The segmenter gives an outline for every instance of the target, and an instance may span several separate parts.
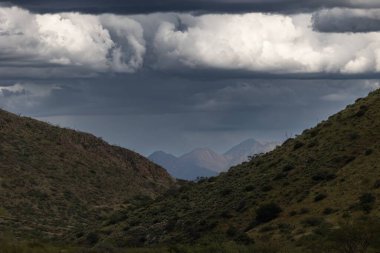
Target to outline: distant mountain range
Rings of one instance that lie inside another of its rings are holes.
[[[274,149],[278,143],[276,142],[262,143],[252,138],[242,142],[239,144],[233,147],[223,154],[219,154],[208,148],[198,148],[179,157],[160,151],[155,152],[148,157],[148,159],[164,167],[172,176],[180,179],[193,180],[199,177],[206,177],[215,176],[221,172],[228,170],[232,166],[236,165],[248,160],[248,157],[255,154],[268,152]]]

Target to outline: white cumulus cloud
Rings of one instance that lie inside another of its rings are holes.
[[[369,18],[375,22],[370,25],[362,25],[357,29],[374,29],[379,23],[379,11],[339,9],[323,10],[315,14],[300,14],[294,15],[255,13],[239,14],[212,14],[196,16],[191,14],[163,13],[147,15],[124,16],[111,14],[91,15],[76,13],[36,14],[17,7],[0,7],[0,74],[3,78],[13,76],[48,78],[52,76],[66,77],[87,76],[111,72],[132,73],[144,67],[149,69],[177,71],[188,70],[224,70],[256,72],[267,74],[335,74],[339,75],[352,74],[372,75],[380,73],[380,32],[320,32],[315,28],[317,16],[321,27],[325,27],[324,19],[335,20],[336,29],[349,29],[355,22],[348,23],[341,17],[347,17],[352,21],[358,18]],[[362,4],[370,3],[372,1],[362,1]]]
[[[155,47],[160,57],[160,68],[174,68],[179,65],[194,68],[210,68],[240,70],[271,73],[336,73],[340,74],[373,73],[380,72],[380,33],[362,33],[354,34],[350,33],[328,34],[313,31],[312,24],[312,14],[290,15],[252,13],[240,15],[206,15],[192,18],[188,23],[188,27],[185,31],[176,29],[176,24],[164,21],[159,28],[155,38]],[[189,18],[185,17],[184,22]]]
[[[69,66],[98,71],[133,72],[140,68],[143,63],[143,57],[145,53],[145,42],[143,36],[143,29],[139,23],[126,17],[119,17],[111,14],[98,16],[75,13],[45,14],[34,14],[17,7],[0,7],[0,59],[6,60],[8,65],[18,65],[43,66],[47,64]]]

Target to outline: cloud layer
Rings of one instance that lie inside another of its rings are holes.
[[[288,16],[276,14],[268,14],[253,13],[241,15],[206,15],[198,17],[184,17],[182,21],[187,27],[186,31],[178,30],[175,24],[164,21],[159,28],[155,38],[155,48],[161,58],[160,67],[173,68],[180,65],[192,68],[210,68],[251,71],[277,74],[296,73],[320,73],[351,74],[376,73],[380,71],[380,33],[356,34],[349,33],[331,34],[326,34],[313,31],[311,27],[311,15],[307,14]]]
[[[243,71],[255,74],[276,75],[280,74],[305,75],[311,74],[326,75],[376,75],[380,73],[380,32],[357,33],[347,32],[370,31],[377,30],[379,23],[379,10],[368,11],[341,9],[323,10],[313,14],[301,14],[293,15],[256,13],[240,14],[212,14],[198,16],[172,13],[132,16],[121,16],[112,14],[92,15],[76,13],[36,14],[17,7],[0,7],[0,73],[4,76],[64,77],[79,76],[90,76],[99,73],[133,73],[145,67],[165,72],[188,72],[204,70]],[[370,19],[374,21],[357,25],[357,19]]]
[[[142,27],[136,22],[126,17],[120,17],[116,18],[112,15],[105,15],[97,16],[74,13],[48,14],[38,15],[16,7],[2,7],[0,11],[0,58],[6,67],[23,67],[28,66],[37,68],[74,66],[78,69],[85,69],[97,71],[133,72],[142,65],[145,48]]]
[[[318,31],[323,32],[333,32],[337,33],[356,32],[375,32],[380,31],[380,9],[358,9],[335,8],[331,9],[325,9],[317,12],[313,14],[313,28]]]
[[[297,0],[180,0],[130,0],[126,1],[114,0],[64,0],[13,0],[12,3],[19,5],[37,12],[62,12],[75,11],[89,13],[102,13],[135,14],[165,12],[185,12],[208,13],[236,13],[259,12],[293,13],[304,12],[312,12],[324,8],[342,7],[353,8],[363,8],[367,9],[374,8],[380,8],[380,3],[376,0],[305,0],[301,1]]]

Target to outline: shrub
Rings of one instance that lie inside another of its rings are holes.
[[[326,198],[328,196],[325,194],[321,193],[317,195],[316,195],[314,199],[315,202],[318,202]]]
[[[351,132],[348,136],[350,140],[355,140],[359,138],[361,136],[356,132]]]
[[[86,237],[86,240],[89,245],[95,245],[99,240],[100,239],[98,234],[94,232],[90,232]]]
[[[262,190],[264,192],[268,192],[272,190],[274,188],[270,185],[267,185],[263,187]]]
[[[256,222],[261,223],[265,223],[277,218],[282,211],[281,207],[274,203],[268,203],[270,204],[266,204],[259,207],[256,212]]]
[[[369,193],[365,193],[361,195],[359,199],[359,204],[363,211],[367,212],[368,214],[371,211],[376,200],[375,196],[373,194]]]
[[[255,190],[255,186],[253,185],[247,185],[246,187],[245,185],[244,191],[246,191],[246,192]]]
[[[376,189],[380,188],[380,180],[376,180],[374,183],[374,186],[372,186]]]
[[[231,226],[227,229],[226,233],[228,237],[233,237],[237,235],[238,234],[238,230],[235,228],[237,227]]]
[[[282,180],[280,179],[286,178],[288,174],[285,172],[281,172],[283,173],[278,173],[273,179],[273,181]]]
[[[294,150],[296,150],[304,146],[304,143],[300,141],[298,141],[294,144],[293,149]]]
[[[330,181],[336,178],[336,175],[335,174],[324,171],[320,172],[319,172],[315,174],[312,178],[314,181]]]
[[[300,215],[308,213],[311,211],[307,208],[301,208],[299,212],[299,214],[302,214]]]
[[[320,225],[323,221],[321,218],[317,217],[307,217],[309,218],[305,218],[302,222],[303,225],[308,227],[312,227]]]
[[[247,201],[246,200],[242,200],[242,202],[241,200],[235,210],[239,212],[243,212],[246,208]]]
[[[373,150],[371,149],[366,149],[364,154],[367,156],[371,155],[373,152]]]
[[[227,188],[228,189],[224,189],[220,192],[221,196],[226,196],[232,193],[232,190]]]
[[[283,168],[282,170],[283,172],[287,172],[292,170],[295,169],[294,165],[290,164],[286,164]]]
[[[364,116],[367,110],[368,110],[368,106],[364,105],[363,105],[361,106],[360,107],[360,108],[355,114],[356,117],[360,117]]]
[[[247,235],[247,234],[243,232],[240,232],[235,236],[234,241],[240,244],[249,245],[249,244],[253,244],[254,242],[254,240]]]
[[[334,209],[330,208],[325,208],[323,212],[324,215],[328,215],[333,213],[334,211]]]

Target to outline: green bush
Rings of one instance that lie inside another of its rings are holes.
[[[370,193],[365,193],[361,195],[359,199],[359,205],[363,211],[367,212],[368,214],[371,211],[375,203],[376,199],[374,195]]]
[[[316,195],[314,199],[314,202],[318,202],[326,198],[328,196],[325,194],[321,193],[317,195]]]
[[[319,225],[322,224],[323,220],[321,218],[317,217],[309,217],[302,220],[302,224],[306,227],[314,227]]]
[[[90,232],[86,237],[86,240],[89,245],[95,245],[99,240],[100,239],[98,234],[94,232]]]
[[[330,208],[325,208],[323,212],[324,215],[328,215],[333,213],[334,211],[334,209]]]
[[[375,181],[373,187],[376,189],[380,188],[380,180],[379,179]]]
[[[312,176],[312,178],[313,180],[318,182],[321,181],[330,181],[336,178],[336,175],[335,174],[324,171],[320,172],[319,172]]]
[[[270,203],[260,206],[256,211],[256,216],[255,220],[260,224],[261,223],[266,223],[272,220],[277,218],[282,211],[281,207],[278,205],[274,203]]]
[[[287,172],[292,170],[295,169],[294,165],[292,164],[286,164],[282,169],[283,172]]]

